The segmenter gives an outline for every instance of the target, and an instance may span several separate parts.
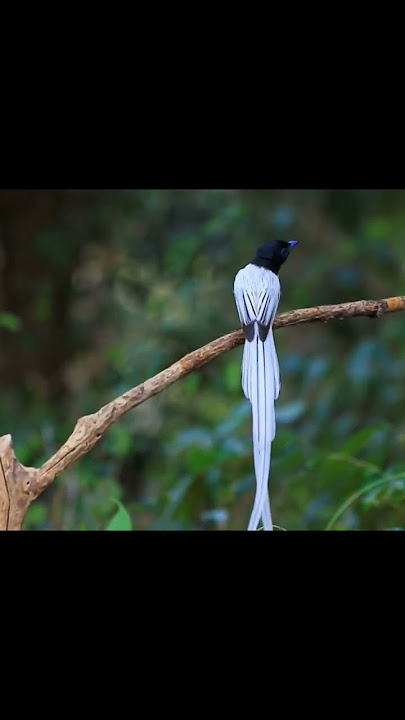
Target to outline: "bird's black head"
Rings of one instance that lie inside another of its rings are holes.
[[[298,241],[280,241],[276,240],[269,243],[258,248],[255,259],[251,263],[268,269],[278,276],[280,268],[287,258],[292,248],[296,245]]]

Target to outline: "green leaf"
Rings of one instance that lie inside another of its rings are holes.
[[[121,503],[117,499],[112,501],[117,505],[118,511],[107,525],[106,530],[119,531],[128,531],[132,530],[132,522],[130,516],[127,511]]]
[[[2,311],[0,314],[0,326],[1,326],[15,332],[21,329],[22,324],[20,318],[12,313]]]
[[[391,483],[399,478],[403,478],[403,473],[400,474],[383,478],[372,482],[361,488],[351,495],[342,503],[329,521],[324,530],[331,530],[333,526],[340,517],[357,499],[373,490],[373,489],[383,485]]]
[[[364,449],[376,433],[380,431],[381,427],[379,426],[374,426],[370,427],[368,426],[351,436],[349,440],[344,444],[341,450],[341,455],[345,454],[354,455]]]

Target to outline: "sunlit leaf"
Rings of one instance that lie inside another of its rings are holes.
[[[106,530],[121,531],[127,531],[132,530],[132,522],[130,516],[127,511],[121,503],[117,499],[112,501],[118,506],[118,510],[114,516],[107,525]]]

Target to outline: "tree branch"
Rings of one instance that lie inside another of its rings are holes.
[[[63,471],[91,450],[111,425],[127,412],[165,389],[190,373],[206,364],[221,354],[242,344],[244,339],[242,330],[238,330],[219,338],[188,354],[168,368],[112,401],[93,414],[79,419],[71,435],[61,448],[37,470],[20,465],[9,448],[8,459],[4,460],[1,449],[7,437],[7,447],[11,441],[10,435],[0,438],[0,460],[10,468],[10,457],[18,471],[17,475],[25,485],[25,491],[21,486],[20,508],[25,511],[27,506]],[[281,314],[275,319],[274,330],[296,324],[347,318],[359,316],[379,317],[387,313],[405,310],[405,295],[381,300],[359,301],[335,305],[320,306],[295,310]],[[14,478],[14,483],[11,493],[5,470],[0,468],[0,530],[2,526],[1,517],[9,516],[8,526],[19,524],[11,521],[12,500],[18,504],[15,484],[18,478]],[[3,496],[3,507],[1,500],[2,486],[7,491]]]

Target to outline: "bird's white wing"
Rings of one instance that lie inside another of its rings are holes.
[[[245,394],[252,404],[254,462],[257,486],[255,501],[248,528],[255,531],[262,516],[265,529],[272,530],[272,525],[268,492],[268,480],[270,467],[271,443],[275,435],[275,423],[274,400],[278,396],[280,388],[279,369],[272,330],[272,326],[279,302],[280,288],[278,277],[270,271],[249,265],[238,273],[235,279],[234,292],[238,312],[246,339],[244,348],[242,368],[242,386]]]
[[[247,340],[252,341],[256,334],[261,340],[265,341],[270,338],[266,344],[266,353],[267,367],[273,367],[274,383],[274,400],[279,396],[280,388],[280,377],[278,360],[274,342],[273,334],[269,332],[274,320],[280,300],[280,285],[278,277],[270,271],[250,264],[238,272],[235,278],[234,287],[234,295],[239,317]],[[250,400],[250,372],[246,375],[250,359],[250,350],[244,353],[244,360],[242,366],[242,386],[246,397]],[[250,347],[246,342],[245,350]]]

